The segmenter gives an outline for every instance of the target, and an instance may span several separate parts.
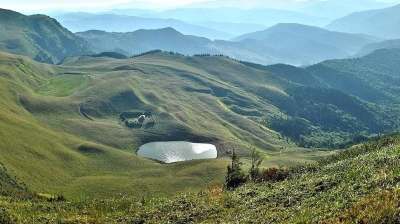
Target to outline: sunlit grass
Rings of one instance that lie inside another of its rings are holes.
[[[78,89],[84,87],[88,84],[88,80],[87,76],[83,75],[79,75],[65,74],[66,75],[62,75],[56,76],[50,79],[49,80],[46,84],[41,85],[37,91],[35,91],[39,94],[47,96],[55,96],[59,97],[68,96],[70,95]]]

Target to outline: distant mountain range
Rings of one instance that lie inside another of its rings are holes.
[[[135,16],[126,16],[110,14],[98,14],[87,15],[78,14],[78,18],[74,19],[74,14],[70,14],[66,15],[61,15],[55,16],[56,19],[60,17],[62,19],[60,23],[73,32],[81,32],[89,30],[100,30],[110,32],[130,32],[142,29],[160,29],[168,27],[172,27],[182,33],[188,35],[192,35],[202,37],[206,37],[210,39],[230,39],[235,37],[235,35],[210,28],[186,23],[179,20],[173,19],[143,18]]]
[[[217,51],[213,51],[206,47],[206,45],[212,42],[208,39],[194,36],[184,35],[171,28],[162,28],[164,29],[150,30],[139,30],[132,32],[123,33],[113,32],[109,32],[93,30],[89,31],[76,33],[77,36],[81,37],[90,43],[105,51],[113,51],[130,56],[152,50],[159,49],[165,51],[172,51],[187,55],[212,53],[213,54],[220,53]]]
[[[376,0],[333,0],[317,1],[305,0],[301,1],[273,0],[253,0],[249,1],[243,0],[238,0],[234,1],[228,0],[226,1],[210,1],[198,2],[185,6],[188,8],[213,8],[234,7],[242,9],[261,8],[275,9],[288,10],[323,18],[334,19],[345,16],[356,11],[362,11],[388,7],[394,5],[393,0],[392,2]],[[138,8],[133,5],[124,5],[133,8]],[[315,25],[314,23],[309,25]]]
[[[16,54],[29,56],[37,61],[54,64],[69,56],[93,54],[95,51],[93,47],[81,38],[76,36],[68,30],[64,28],[55,20],[47,16],[41,15],[26,16],[16,12],[8,10],[0,9],[0,50]]]
[[[165,51],[172,51],[186,55],[201,54],[223,54],[241,60],[264,64],[284,63],[296,65],[310,64],[322,61],[327,59],[342,58],[347,57],[356,52],[365,45],[371,43],[379,41],[381,39],[364,35],[356,34],[348,34],[328,31],[320,28],[297,24],[279,24],[263,31],[252,33],[235,38],[233,42],[227,41],[212,41],[208,39],[194,36],[184,35],[171,28],[155,30],[139,30],[134,32],[122,33],[98,31],[90,31],[75,33],[97,47],[105,51],[115,51],[129,56],[147,51],[158,49]]]
[[[233,41],[240,41],[246,39],[255,39],[260,40],[271,45],[291,49],[297,52],[303,52],[308,55],[320,55],[320,57],[333,58],[340,58],[346,55],[354,53],[364,46],[364,45],[382,40],[376,37],[359,34],[352,34],[336,32],[332,32],[321,28],[297,24],[279,24],[277,25],[262,31],[246,34],[233,39]]]
[[[205,8],[183,8],[160,12],[144,10],[128,10],[113,10],[109,12],[96,14],[78,12],[72,13],[54,14],[53,16],[64,26],[74,32],[80,32],[90,30],[101,30],[109,32],[131,32],[140,29],[159,29],[167,27],[171,27],[180,32],[186,35],[193,35],[207,38],[213,40],[217,39],[228,40],[240,35],[261,30],[279,23],[299,23],[316,26],[322,26],[327,24],[331,21],[328,19],[286,10],[262,9],[250,9],[248,10],[236,8],[217,8],[213,9]]]
[[[379,37],[390,39],[396,39],[400,38],[400,4],[392,7],[382,9],[372,10],[360,12],[353,13],[347,16],[333,21],[324,28],[331,30],[350,33],[362,33]]]
[[[352,57],[365,55],[377,49],[398,47],[397,41],[381,42],[385,39],[363,34],[352,34],[327,30],[317,27],[299,24],[288,23],[278,24],[260,31],[247,33],[230,40],[211,40],[198,35],[221,37],[225,39],[235,36],[215,29],[228,31],[233,30],[243,30],[247,31],[265,27],[262,25],[241,23],[211,22],[208,28],[202,27],[208,24],[207,22],[193,21],[194,25],[171,19],[159,19],[107,14],[75,13],[62,14],[56,15],[63,24],[69,24],[79,30],[85,30],[91,27],[107,30],[119,29],[124,30],[135,29],[142,26],[149,27],[161,27],[172,24],[197,35],[185,35],[173,28],[149,29],[141,29],[131,32],[110,32],[98,30],[90,30],[74,34],[63,27],[55,20],[49,17],[40,15],[28,16],[3,9],[0,13],[2,17],[0,29],[4,30],[1,41],[1,49],[10,53],[23,54],[31,57],[38,61],[50,63],[58,63],[66,57],[74,55],[88,55],[98,53],[103,51],[114,52],[130,56],[157,49],[174,52],[186,55],[203,54],[212,54],[225,55],[235,59],[266,65],[280,63],[295,65],[307,65],[317,63],[325,60]],[[230,12],[235,9],[239,14],[247,10],[227,8],[210,10],[213,12]],[[187,9],[183,10],[182,17],[191,11]],[[167,17],[169,11],[159,14]],[[192,20],[199,19],[195,13]],[[216,15],[211,14],[207,18],[211,19]],[[391,7],[391,12],[398,7]],[[137,14],[143,13],[139,10]]]
[[[282,10],[263,8],[246,9],[223,7],[221,8],[182,8],[156,13],[148,13],[141,15],[141,17],[169,19],[171,18],[189,22],[202,22],[207,21],[231,23],[244,23],[257,24],[267,26],[272,26],[281,23],[298,23],[316,26],[323,26],[330,22],[330,20],[322,17],[311,16],[307,14],[286,10]]]
[[[297,9],[300,12],[305,13],[311,15],[330,18],[335,19],[346,16],[354,12],[360,11],[364,11],[373,9],[377,9],[389,7],[394,5],[394,1],[390,2],[385,1],[369,0],[337,0],[331,1],[333,0],[328,0],[326,1],[296,1],[300,5],[304,5],[304,7],[299,6]]]
[[[193,25],[197,27],[208,28],[216,30],[231,35],[229,36],[217,36],[217,38],[207,37],[207,33],[202,34],[196,36],[205,36],[210,39],[232,38],[232,36],[238,36],[243,34],[257,31],[262,30],[267,28],[267,26],[253,23],[245,23],[241,22],[237,23],[229,22],[201,21],[185,21],[184,23],[187,25]],[[105,13],[97,14],[81,12],[57,13],[50,15],[56,18],[62,24],[66,23],[67,26],[71,24],[71,28],[75,30],[75,25],[72,23],[82,20],[83,22],[87,19],[91,17],[105,15],[103,16],[108,16],[112,15],[119,16],[129,17],[133,16],[138,17],[146,13],[156,13],[155,11],[135,9],[122,9],[118,10],[116,9]],[[159,20],[149,20],[152,21],[160,21],[160,27],[156,26],[153,28],[146,26],[141,27],[140,29],[150,29],[164,28],[165,23],[171,22],[165,27],[172,27],[177,30],[183,30],[180,32],[188,35],[192,34],[192,31],[187,31],[176,26],[169,20],[165,21],[161,19]],[[135,30],[128,30],[123,28],[119,29],[115,27],[109,27],[108,30],[100,29],[105,31],[124,32],[130,32]],[[79,31],[86,31],[79,28],[78,32]],[[173,20],[171,21],[177,22],[177,20]]]

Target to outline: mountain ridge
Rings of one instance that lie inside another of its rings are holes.
[[[0,28],[3,34],[0,38],[0,50],[7,51],[32,57],[37,61],[55,64],[59,62],[66,57],[76,55],[91,54],[95,52],[94,48],[82,39],[78,37],[60,25],[56,20],[44,15],[36,15],[28,16],[9,10],[0,9]]]
[[[353,13],[345,17],[337,19],[328,24],[324,28],[335,31],[339,31],[351,33],[362,33],[370,35],[376,36],[387,39],[396,39],[400,38],[400,29],[398,29],[400,22],[400,4],[388,8],[372,10],[360,12]]]
[[[365,45],[371,43],[376,42],[381,39],[372,36],[334,32],[317,27],[300,24],[290,23],[282,23],[266,29],[265,30],[247,34],[234,38],[233,41],[240,41],[249,38],[260,40],[268,42],[272,40],[268,39],[271,35],[279,33],[291,34],[298,38],[304,38],[321,43],[330,45],[348,52],[350,54],[355,52]]]
[[[142,30],[126,33],[90,31],[82,32],[76,34],[104,51],[115,51],[129,56],[138,54],[144,52],[159,49],[165,51],[171,51],[186,55],[203,54],[222,54],[240,60],[263,64],[286,63],[296,65],[307,65],[319,62],[328,59],[341,58],[345,58],[366,44],[377,40],[376,38],[363,35],[354,35],[350,34],[334,33],[327,31],[322,35],[314,37],[310,37],[298,35],[292,30],[291,33],[279,32],[270,32],[268,40],[245,39],[237,42],[218,40],[212,41],[208,39],[182,34],[172,28],[168,29],[167,28],[154,30]],[[292,26],[301,28],[305,27],[319,31],[324,29],[294,24],[279,24],[278,28],[283,26],[285,31]],[[163,35],[164,39],[160,38]]]

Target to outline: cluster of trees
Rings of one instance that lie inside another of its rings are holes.
[[[156,122],[155,118],[150,110],[147,110],[143,112],[124,112],[120,113],[119,117],[124,123],[126,127],[138,129],[143,127],[148,128],[153,128],[156,123]]]
[[[162,52],[161,50],[157,49],[158,50],[153,50],[145,52],[131,56],[130,58],[133,58],[147,55],[157,53]]]
[[[266,169],[260,170],[259,166],[263,160],[263,159],[260,153],[254,149],[252,153],[252,162],[251,167],[247,175],[242,168],[242,162],[240,161],[240,157],[236,154],[234,150],[232,151],[231,160],[231,164],[227,166],[226,186],[228,190],[232,190],[250,181],[250,182],[261,183],[259,182],[273,181],[273,182],[285,180],[289,175],[289,169],[276,168],[274,167]]]
[[[268,126],[280,133],[282,138],[295,143],[298,147],[314,148],[342,149],[355,144],[373,139],[377,134],[371,134],[362,129],[351,132],[347,129],[343,130],[339,128],[328,130],[322,125],[315,125],[306,119],[298,117],[277,117],[275,116],[268,121]]]
[[[221,57],[225,57],[229,58],[229,57],[222,54],[195,54],[192,56],[199,57],[205,57],[212,56]]]
[[[94,57],[109,57],[117,59],[125,59],[129,58],[125,55],[115,52],[103,52],[98,54],[92,55],[89,56]]]

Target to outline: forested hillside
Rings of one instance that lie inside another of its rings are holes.
[[[250,63],[242,63],[255,68],[273,72],[281,77],[306,86],[300,88],[288,89],[287,93],[298,101],[280,105],[280,109],[286,112],[289,117],[276,117],[272,119],[270,125],[285,136],[289,137],[300,145],[305,146],[341,147],[358,142],[371,134],[397,130],[398,126],[397,115],[399,108],[399,99],[397,92],[399,64],[397,63],[400,57],[400,49],[382,49],[361,58],[325,61],[305,68],[299,68],[288,65],[280,64],[268,66],[263,66]],[[348,93],[354,96],[346,99]],[[359,103],[354,102],[363,102],[361,108]]]

